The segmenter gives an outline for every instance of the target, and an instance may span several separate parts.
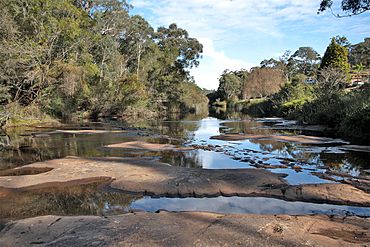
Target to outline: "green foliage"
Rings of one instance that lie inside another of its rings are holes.
[[[350,46],[349,61],[352,66],[356,66],[358,64],[362,64],[365,68],[370,69],[370,38],[365,38],[364,42],[362,42]]]
[[[208,109],[208,103],[209,101],[207,97],[203,94],[201,89],[196,85],[192,83],[181,84],[182,91],[181,100],[180,98],[181,109],[182,111],[189,112],[199,113],[206,112]]]
[[[302,108],[304,104],[313,100],[314,98],[314,90],[313,86],[301,82],[299,83],[288,83],[276,94],[270,99],[273,104],[277,115],[292,117],[298,111]]]
[[[168,105],[173,102],[181,106],[183,91],[191,81],[188,69],[198,65],[203,46],[195,39],[188,36],[187,31],[172,23],[168,28],[160,27],[156,32],[143,17],[136,15],[130,16],[129,12],[131,7],[126,1],[118,0],[62,0],[58,1],[48,0],[0,0],[0,6],[2,10],[0,33],[0,102],[2,109],[13,102],[24,107],[31,105],[36,106],[55,117],[69,119],[77,114],[96,116],[118,115],[122,116],[168,109]]]
[[[333,95],[329,98],[321,97],[305,105],[300,116],[300,120],[313,124],[325,124],[339,130],[343,134],[348,136],[361,138],[365,140],[369,138],[369,131],[370,117],[369,113],[370,99],[370,88],[367,84],[359,90],[346,93],[343,91]]]
[[[0,112],[2,117],[6,116],[6,124],[4,121],[5,127],[24,126],[33,126],[46,125],[50,126],[54,125],[58,125],[58,122],[56,121],[40,110],[38,106],[34,105],[30,105],[26,107],[20,105],[16,103],[12,103],[1,109],[0,107]],[[1,118],[0,121],[1,124]]]
[[[318,64],[320,60],[320,56],[313,48],[309,47],[300,47],[290,58],[290,66],[294,66],[295,68],[295,74],[299,73],[303,74],[307,76],[311,76],[315,75],[318,67]]]
[[[348,62],[348,49],[340,45],[336,42],[335,38],[332,38],[330,45],[328,46],[322,59],[320,69],[323,69],[329,67],[333,67],[337,68],[343,72],[347,75],[348,75],[350,70],[350,66]]]
[[[227,71],[224,71],[219,80],[219,84],[218,91],[221,99],[223,99],[229,101],[237,99],[241,93],[243,84],[243,80],[242,82],[243,77],[238,75],[238,72],[231,71],[225,70]],[[247,77],[247,75],[244,76]]]

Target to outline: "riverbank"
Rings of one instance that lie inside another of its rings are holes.
[[[288,84],[282,88],[280,92],[261,102],[253,102],[243,105],[242,112],[263,117],[276,116],[296,120],[304,125],[323,125],[332,130],[329,134],[348,139],[359,143],[370,144],[370,134],[368,126],[370,126],[370,110],[369,105],[370,87],[367,83],[361,87],[354,90],[346,91],[341,91],[328,95],[322,95],[311,87],[307,85],[296,84],[298,85]]]

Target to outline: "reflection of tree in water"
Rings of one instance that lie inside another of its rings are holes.
[[[343,154],[327,153],[323,153],[319,154],[320,158],[321,161],[322,159],[323,164],[329,167],[333,170],[346,172],[357,171],[360,169],[368,169],[370,168],[369,159],[369,154],[365,153],[358,153],[351,152]]]
[[[193,134],[193,132],[197,130],[198,128],[198,123],[196,122],[189,122],[173,121],[170,121],[166,122],[162,122],[157,124],[156,128],[158,128],[160,134],[178,138],[191,138]]]
[[[229,122],[223,123],[223,125],[227,127],[233,129],[229,131],[226,132],[239,133],[250,134],[254,134],[267,135],[274,134],[274,131],[270,129],[264,128],[262,127],[266,126],[262,123],[251,120],[243,120],[245,121]],[[220,132],[222,129],[221,127]]]
[[[298,161],[305,161],[310,163],[319,164],[320,164],[320,162],[319,155],[314,153],[308,152],[303,148],[297,147],[297,145],[292,143],[286,142],[282,142],[271,140],[250,140],[251,144],[252,143],[258,144],[261,150],[268,152],[275,152],[280,155],[286,156],[290,156],[294,159]]]
[[[43,215],[103,215],[105,211],[109,209],[110,206],[118,205],[123,208],[127,209],[132,202],[141,197],[122,193],[117,193],[105,192],[99,189],[99,184],[95,183],[96,184],[62,187],[56,187],[40,190],[36,190],[25,192],[11,192],[4,197],[0,197],[0,218],[16,219],[17,218],[25,218]]]
[[[30,134],[26,135],[21,133],[14,134],[9,137],[0,137],[3,142],[7,141],[7,146],[0,150],[0,169],[6,169],[35,162],[40,161],[68,156],[95,157],[106,156],[112,154],[121,156],[120,153],[113,150],[101,149],[102,146],[113,143],[135,140],[133,137],[127,137],[117,134],[111,133],[88,135],[64,134],[54,134],[39,136],[36,134]]]
[[[196,151],[186,152],[176,152],[171,151],[167,152],[162,152],[162,156],[161,161],[165,163],[167,163],[173,166],[185,167],[190,168],[202,168],[202,160],[199,155],[200,154]]]
[[[48,140],[44,140],[41,142],[30,136],[24,136],[16,135],[14,136],[6,136],[1,138],[3,143],[5,138],[5,142],[8,144],[1,149],[0,150],[0,169],[7,169],[37,161],[54,158],[55,156],[54,152],[48,148]]]

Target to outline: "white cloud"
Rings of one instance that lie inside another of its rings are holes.
[[[152,13],[151,23],[156,26],[165,25],[175,22],[189,30],[192,35],[198,36],[201,34],[207,34],[206,37],[216,40],[222,35],[228,33],[229,29],[237,29],[245,31],[263,33],[274,36],[282,35],[279,29],[279,24],[285,20],[303,20],[309,16],[316,15],[316,11],[320,0],[159,0],[155,1],[151,0],[133,0],[132,3],[135,7],[149,9]],[[224,37],[232,41],[232,37]]]
[[[198,85],[205,88],[212,89],[217,89],[218,85],[218,79],[219,77],[225,69],[233,70],[244,69],[248,69],[252,67],[252,65],[244,61],[236,59],[231,58],[224,54],[225,53],[216,49],[212,40],[207,38],[199,38],[199,41],[203,44],[204,48],[203,56],[203,60],[198,68],[192,69],[191,73],[194,77]]]
[[[185,28],[189,32],[191,36],[196,37],[204,46],[203,60],[201,62],[199,67],[191,70],[191,73],[194,77],[198,85],[202,87],[216,89],[218,86],[218,78],[225,69],[234,70],[243,68],[248,69],[254,65],[249,62],[237,59],[225,54],[222,49],[223,47],[231,44],[236,40],[240,39],[240,34],[257,35],[263,35],[275,37],[283,36],[279,28],[280,19],[287,18],[288,13],[290,19],[296,20],[305,16],[313,6],[317,7],[316,1],[288,0],[177,0],[160,0],[156,1],[146,0],[133,0],[132,3],[136,8],[151,12],[144,14],[155,27],[168,25],[175,22],[181,27]]]
[[[359,34],[365,35],[370,33],[368,25],[364,25],[366,18],[340,19],[335,18],[329,13],[317,15],[316,13],[321,0],[132,0],[131,3],[138,12],[144,15],[154,27],[167,26],[172,23],[177,23],[179,27],[185,28],[192,37],[196,37],[204,46],[204,58],[201,62],[199,68],[192,69],[191,73],[195,78],[198,85],[208,88],[217,88],[218,84],[217,79],[224,69],[232,70],[251,67],[263,59],[281,54],[284,50],[309,45],[304,43],[307,36],[312,38],[313,34],[320,35],[323,43],[319,49],[323,49],[329,39],[325,35],[342,34],[342,30],[354,31]],[[292,38],[300,34],[295,43],[290,43]],[[245,60],[240,60],[241,54],[246,54]]]

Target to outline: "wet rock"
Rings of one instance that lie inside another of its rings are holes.
[[[344,205],[352,201],[353,205],[364,206],[370,206],[370,195],[364,191],[348,184],[340,184],[332,183],[330,184],[309,184],[294,186],[290,186],[285,189],[285,199],[290,200],[296,200],[310,202],[316,202],[323,203],[329,200],[331,203]],[[355,198],[356,202],[353,201]]]
[[[302,171],[302,167],[298,165],[295,165],[291,168],[297,172],[301,172]]]
[[[343,182],[351,185],[368,193],[370,193],[370,181],[368,180],[360,179],[356,179],[353,178],[349,179],[344,179]]]
[[[170,144],[163,144],[151,143],[140,141],[130,141],[132,142],[127,142],[114,144],[103,146],[106,148],[116,148],[130,150],[136,150],[140,151],[144,150],[151,151],[170,151],[168,150],[177,151],[184,151],[191,150],[194,148],[188,147],[178,147],[174,145]]]
[[[370,194],[348,184],[327,184],[292,186],[284,180],[285,174],[276,174],[262,169],[212,170],[195,168],[173,167],[166,164],[147,159],[127,158],[89,158],[67,157],[67,158],[35,163],[22,168],[53,168],[49,172],[33,175],[14,176],[10,181],[8,177],[0,177],[0,187],[12,189],[22,188],[27,189],[47,187],[51,185],[62,186],[69,184],[82,184],[95,179],[113,179],[110,186],[115,189],[149,195],[179,197],[193,196],[206,197],[213,197],[221,194],[225,196],[261,196],[279,198],[298,201],[316,201],[330,203],[366,206],[370,206]],[[284,188],[284,191],[280,189],[265,189],[265,184],[274,184],[276,188]]]
[[[284,165],[276,165],[264,164],[260,165],[259,164],[255,165],[251,165],[258,168],[272,169],[276,169],[280,168],[285,169],[283,168],[288,168],[288,166]]]
[[[347,144],[349,143],[340,139],[335,139],[323,137],[310,136],[302,135],[255,135],[249,134],[251,135],[243,134],[223,134],[225,135],[213,136],[210,138],[213,139],[221,140],[226,141],[237,141],[249,139],[262,140],[270,140],[282,142],[292,142],[300,144],[320,145],[325,144]]]
[[[21,168],[17,168],[5,170],[0,171],[0,176],[18,176],[29,175],[33,175],[43,173],[45,173],[52,170],[54,168],[50,168],[46,167],[45,168],[41,167],[19,167]]]
[[[140,212],[108,217],[86,216],[63,217],[59,216],[44,216],[16,221],[6,225],[0,233],[0,246],[28,246],[32,245],[51,246],[180,246],[311,246],[367,246],[370,241],[369,231],[370,225],[369,219],[354,217],[305,216],[267,215],[228,215],[197,212],[172,213],[163,211],[156,213],[144,213]]]
[[[338,180],[329,175],[325,173],[317,172],[312,172],[310,173],[318,177],[326,180],[334,181],[338,182],[336,181]]]

